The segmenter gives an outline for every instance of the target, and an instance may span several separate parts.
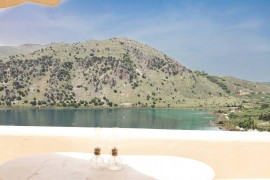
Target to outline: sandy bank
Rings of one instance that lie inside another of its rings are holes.
[[[119,146],[120,154],[147,155],[169,155],[187,157],[201,161],[209,165],[215,170],[216,178],[270,178],[270,155],[269,151],[270,147],[270,133],[258,132],[239,132],[207,131],[190,131],[168,130],[125,129],[111,128],[106,129],[84,128],[32,127],[0,126],[0,162],[27,155],[51,152],[91,152],[94,146],[98,144],[102,147],[103,153],[109,153],[111,148],[115,145]]]

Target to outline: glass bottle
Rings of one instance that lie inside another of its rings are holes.
[[[101,149],[100,147],[96,147],[95,149],[94,147],[94,155],[95,156],[91,157],[90,161],[91,163],[91,167],[96,168],[104,168],[106,166],[104,158],[101,156]]]
[[[113,148],[112,151],[112,156],[109,158],[108,163],[108,167],[106,167],[110,170],[121,170],[123,168],[123,164],[121,158],[118,157],[118,150],[117,148]]]

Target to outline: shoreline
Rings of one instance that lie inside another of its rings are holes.
[[[218,128],[220,131],[236,131],[238,130],[234,130],[227,128],[226,127],[221,125],[220,122],[225,122],[222,120],[221,119],[223,115],[223,114],[216,113],[217,117],[217,119],[215,120],[210,122],[211,126]]]
[[[237,127],[225,126],[227,125],[226,122],[229,122],[230,118],[229,120],[229,117],[228,117],[231,112],[227,113],[221,112],[217,112],[213,113],[217,116],[216,120],[212,122],[212,125],[218,128],[222,131],[240,131],[240,129],[235,128]],[[227,110],[231,109],[229,108],[227,109],[225,110]]]
[[[35,107],[30,107],[24,106],[20,107],[14,106],[10,107],[6,107],[0,106],[0,110],[4,110],[19,109],[46,109],[50,110],[67,109],[153,109],[151,110],[160,109],[177,110],[194,110],[192,109],[199,110],[207,110],[212,111],[216,109],[225,109],[229,107],[227,107],[191,107],[157,107],[153,108],[149,107],[128,107],[124,106],[112,107],[77,107],[79,108],[71,107]]]

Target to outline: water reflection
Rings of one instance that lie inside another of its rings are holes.
[[[3,125],[35,126],[47,126],[76,127],[109,127],[132,128],[162,129],[175,129],[198,130],[217,130],[209,125],[209,122],[216,118],[206,110],[177,110],[145,109],[72,109],[54,110],[22,109],[16,109],[12,110],[0,110],[0,124]]]

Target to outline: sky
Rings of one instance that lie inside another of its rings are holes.
[[[78,0],[62,0],[61,4],[55,7],[48,7],[30,3],[26,3],[17,7],[0,10],[0,45],[18,45],[26,43],[31,43],[46,44],[56,42],[75,42],[91,40],[102,40],[114,37],[125,37],[136,40],[153,47],[174,58],[189,69],[194,70],[204,71],[211,75],[226,76],[234,76],[238,78],[252,81],[265,82],[270,82],[270,0],[190,0],[186,1],[178,0]]]

